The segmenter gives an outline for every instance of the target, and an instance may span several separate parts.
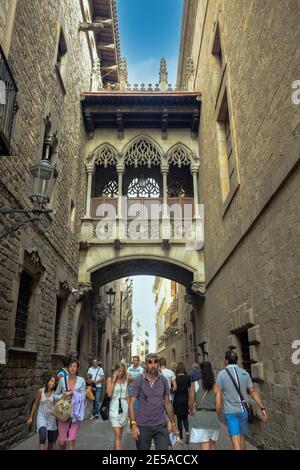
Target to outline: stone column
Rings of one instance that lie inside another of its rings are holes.
[[[125,167],[124,163],[123,161],[118,163],[116,169],[117,169],[118,179],[118,192],[117,213],[117,219],[116,223],[118,223],[116,234],[118,239],[124,238],[124,229],[123,224],[124,226],[124,222],[122,219],[122,200],[123,182],[123,178]]]
[[[124,163],[122,162],[120,163],[118,163],[116,169],[117,169],[118,179],[118,198],[117,213],[117,217],[120,218],[121,218],[122,214],[121,208],[122,202],[122,190],[123,182],[124,168]]]
[[[87,187],[86,200],[86,205],[85,218],[91,218],[91,199],[92,185],[92,181],[94,170],[94,164],[92,163],[90,163],[86,165],[86,169],[88,177]]]
[[[170,224],[168,212],[168,205],[167,184],[167,178],[169,169],[169,165],[167,161],[166,161],[161,164],[161,170],[163,177],[163,201],[162,222],[162,239],[169,239],[170,237]]]
[[[167,195],[167,179],[169,168],[169,164],[166,162],[165,162],[161,164],[161,170],[163,177],[163,216],[167,216],[167,206],[168,202]]]
[[[191,167],[191,171],[193,178],[193,184],[194,202],[195,212],[194,216],[198,218],[200,214],[199,213],[198,206],[199,202],[198,189],[198,176],[199,166],[197,165],[192,165]]]

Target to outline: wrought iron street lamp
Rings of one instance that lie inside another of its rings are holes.
[[[109,310],[109,312],[110,314],[114,305],[116,292],[115,294],[115,292],[111,287],[108,291],[106,291],[107,299],[107,303]]]
[[[43,216],[44,214],[51,213],[53,209],[45,208],[45,206],[50,200],[53,192],[57,177],[57,171],[55,165],[52,165],[49,160],[42,160],[38,163],[30,168],[30,176],[29,199],[32,201],[33,209],[23,209],[16,207],[7,208],[0,204],[0,215],[7,215],[15,219],[13,224],[9,226],[5,226],[4,230],[0,234],[0,239],[8,235],[15,236],[15,232],[23,226],[32,222],[33,224],[40,225],[45,229],[49,227],[49,220]],[[23,214],[29,215],[29,217],[24,219],[18,215]]]

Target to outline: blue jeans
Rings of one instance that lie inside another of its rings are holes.
[[[95,400],[93,402],[93,415],[95,416],[99,416],[99,411],[100,401],[102,397],[102,386],[96,388],[95,396]]]

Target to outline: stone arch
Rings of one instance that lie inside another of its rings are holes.
[[[181,168],[181,166],[190,166],[193,162],[193,155],[191,150],[184,144],[180,142],[179,142],[175,144],[168,150],[167,155],[167,160],[169,165],[172,164]]]
[[[148,136],[143,134],[133,138],[124,148],[123,152],[123,156],[125,165],[137,167],[141,165],[146,165],[149,169],[153,165],[160,165],[162,160],[163,152],[159,144],[155,140]]]
[[[174,260],[158,258],[157,256],[141,256],[123,257],[117,260],[114,258],[106,262],[101,265],[95,266],[90,270],[92,283],[93,285],[95,283],[100,286],[123,277],[138,275],[150,275],[167,278],[174,281],[178,282],[183,285],[188,286],[193,282],[195,272],[192,268]]]
[[[109,143],[105,142],[99,146],[94,150],[89,158],[91,159],[93,164],[95,165],[104,166],[106,169],[108,165],[114,165],[116,166],[118,162],[118,153],[115,147]]]

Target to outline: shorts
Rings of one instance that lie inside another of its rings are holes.
[[[208,442],[211,440],[216,442],[218,440],[219,436],[219,430],[213,429],[196,428],[192,428],[190,434],[189,442],[192,443],[201,443]]]
[[[225,413],[224,416],[226,420],[229,436],[231,437],[239,435],[247,435],[248,433],[249,428],[248,423],[248,413],[247,411],[245,412],[235,413],[229,414],[231,413]]]

